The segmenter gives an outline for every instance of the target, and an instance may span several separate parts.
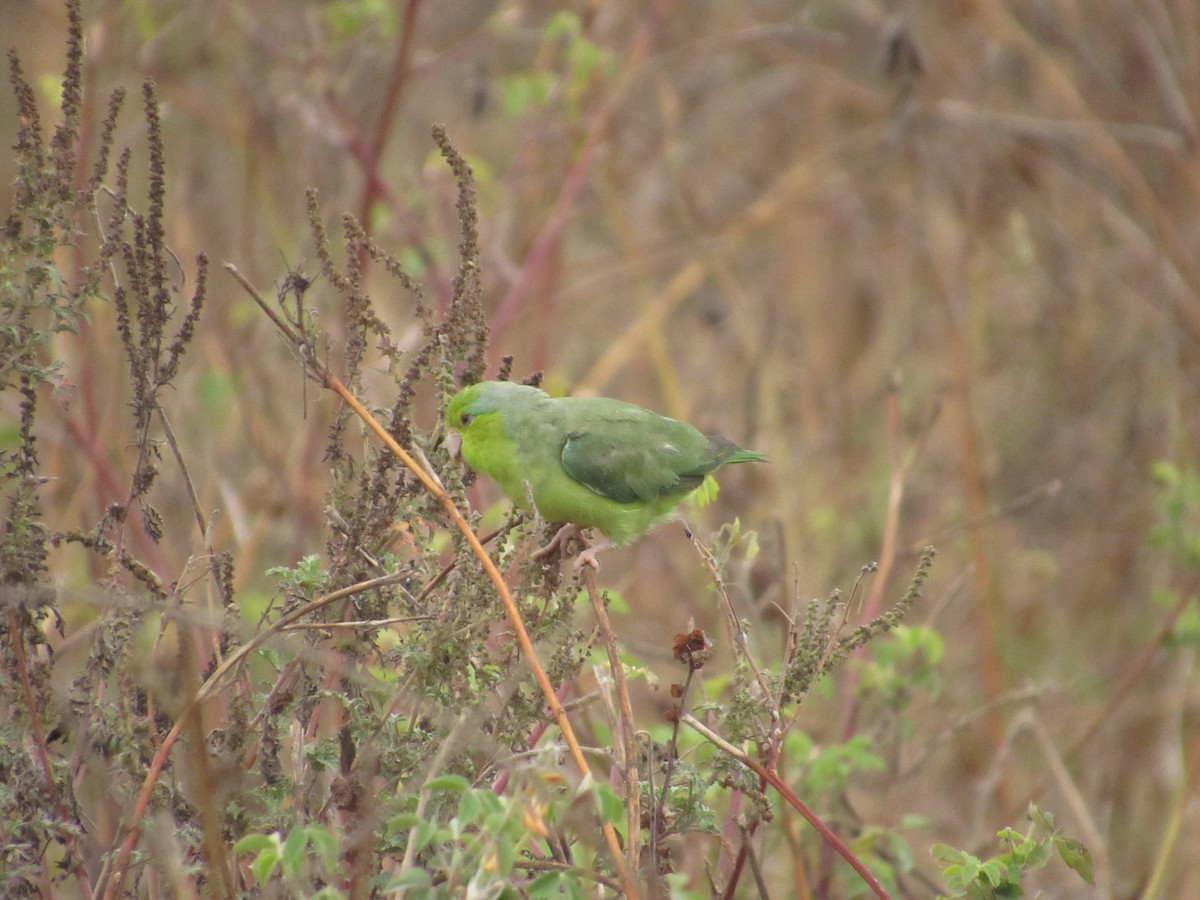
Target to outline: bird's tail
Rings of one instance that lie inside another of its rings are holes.
[[[737,448],[733,453],[726,461],[727,464],[750,462],[767,461],[766,454]]]

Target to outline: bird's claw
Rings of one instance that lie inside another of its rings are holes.
[[[599,572],[598,554],[611,548],[613,544],[606,538],[590,546],[585,541],[582,528],[573,524],[566,524],[561,527],[547,544],[533,553],[532,557],[537,560],[545,560],[556,552],[563,556],[567,553],[571,541],[577,541],[582,549],[574,561],[573,568],[576,574],[580,573],[585,566],[590,566],[594,571]]]
[[[580,574],[585,566],[590,566],[595,572],[599,573],[599,563],[597,557],[598,552],[603,548],[598,546],[583,549],[576,558],[573,567],[576,574]]]
[[[589,546],[585,546],[578,555],[574,563],[574,570],[577,575],[581,573],[585,566],[590,566],[597,574],[599,570],[598,554],[613,548],[614,544],[606,537]]]
[[[565,554],[569,543],[573,538],[582,542],[581,530],[573,524],[566,524],[559,528],[552,539],[545,546],[540,548],[531,555],[534,560],[542,560],[548,558],[556,551],[560,554]]]

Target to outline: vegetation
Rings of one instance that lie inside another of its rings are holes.
[[[1200,511],[1192,399],[1200,302],[1195,154],[1199,23],[1187,4],[1150,4],[1131,28],[1075,19],[1072,6],[981,3],[936,17],[832,4],[681,7],[617,3],[543,16],[536,8],[402,3],[160,5],[68,1],[59,20],[15,4],[0,11],[12,50],[0,246],[0,892],[5,896],[951,896],[1186,896],[1200,888],[1187,856],[1198,765],[1194,698]],[[669,527],[604,558],[601,580],[532,559],[554,525],[518,516],[447,454],[439,411],[461,384],[494,376],[622,397],[716,429],[771,458],[755,472],[729,472],[688,509],[689,532]],[[140,115],[117,86],[142,81]]]

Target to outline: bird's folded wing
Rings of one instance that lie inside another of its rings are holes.
[[[687,435],[658,434],[658,429],[645,427],[645,423],[615,423],[607,422],[602,430],[569,432],[561,456],[563,468],[569,476],[599,494],[621,503],[652,502],[671,494],[685,493],[699,486],[711,465],[708,448],[699,446]]]

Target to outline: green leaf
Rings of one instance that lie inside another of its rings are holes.
[[[624,812],[624,806],[620,798],[608,784],[597,784],[594,791],[598,810],[602,821],[612,823],[620,822],[623,818]]]
[[[979,874],[983,876],[992,887],[998,887],[1005,883],[1009,880],[1007,867],[997,859],[991,859],[982,863],[979,868]]]
[[[388,820],[387,827],[388,831],[393,833],[399,831],[409,830],[425,820],[413,813],[409,812],[405,812],[397,815]]]
[[[434,839],[438,832],[438,828],[435,822],[421,821],[416,825],[414,830],[413,841],[418,851],[426,848]]]
[[[329,829],[317,823],[307,825],[304,829],[310,845],[314,850],[321,860],[327,872],[335,871],[338,857],[338,844],[336,839]]]
[[[1029,848],[1024,860],[1024,868],[1028,870],[1035,870],[1044,867],[1049,860],[1051,852],[1050,841],[1043,840],[1034,842]]]
[[[431,791],[441,790],[455,792],[464,792],[470,790],[470,783],[466,778],[460,775],[452,774],[446,774],[430,779],[424,786],[426,790]]]
[[[386,884],[384,890],[390,893],[403,889],[428,889],[432,887],[432,878],[423,868],[412,867],[394,874]]]
[[[960,877],[963,883],[971,882],[976,880],[978,876],[983,870],[983,864],[979,858],[967,853],[962,853],[959,867],[960,873]]]
[[[236,842],[233,848],[234,854],[259,852],[268,848],[277,848],[279,844],[279,839],[277,835],[257,834],[251,834],[245,836]]]
[[[302,872],[308,841],[306,830],[302,828],[293,828],[284,841],[281,852],[281,859],[284,871],[287,875],[296,876]]]
[[[1053,814],[1048,811],[1044,811],[1031,802],[1028,810],[1028,814],[1031,820],[1048,834],[1053,834],[1057,831]]]
[[[457,818],[462,825],[467,826],[474,824],[478,819],[483,809],[483,805],[478,791],[467,791],[460,799],[457,815]]]
[[[250,865],[251,872],[259,884],[264,885],[269,881],[280,860],[277,850],[273,848],[261,852]]]
[[[1055,837],[1055,845],[1060,857],[1066,865],[1074,871],[1090,885],[1095,885],[1092,859],[1088,850],[1084,845],[1075,839]]]
[[[556,872],[548,872],[536,878],[526,886],[526,894],[533,900],[539,900],[543,898],[558,897],[563,888],[564,877],[562,873]]]

